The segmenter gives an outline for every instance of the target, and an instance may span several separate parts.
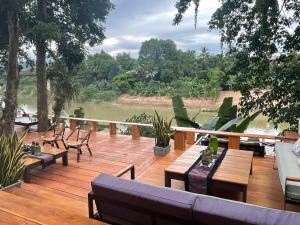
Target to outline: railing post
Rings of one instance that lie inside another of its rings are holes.
[[[68,120],[70,121],[70,128],[71,130],[75,130],[77,126],[77,120],[73,119]]]
[[[97,131],[97,122],[93,121],[89,121],[88,124],[90,128],[91,129],[93,134],[95,134]]]
[[[110,135],[112,136],[116,135],[117,131],[117,127],[115,123],[110,123],[109,126],[110,131]]]
[[[235,149],[239,150],[240,148],[240,137],[238,136],[229,136],[228,139],[228,149]]]
[[[193,132],[186,132],[186,136],[187,144],[192,145],[195,143],[195,133]]]
[[[132,139],[139,139],[140,137],[140,126],[136,125],[132,125],[131,127]]]
[[[175,133],[174,142],[174,149],[177,150],[185,150],[185,132],[183,131],[177,131],[176,129]]]

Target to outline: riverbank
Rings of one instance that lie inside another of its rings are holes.
[[[217,109],[222,103],[224,98],[229,97],[233,97],[233,103],[237,105],[239,104],[239,99],[241,96],[240,92],[228,91],[221,91],[219,96],[216,100],[212,98],[183,98],[186,107],[191,108],[200,108],[204,111],[213,111]],[[149,106],[166,106],[171,107],[172,105],[172,98],[167,96],[158,96],[148,97],[138,96],[122,95],[117,98],[116,103],[122,105],[137,105],[144,106],[142,105]]]

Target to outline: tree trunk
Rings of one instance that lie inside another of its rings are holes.
[[[46,46],[47,48],[46,42],[47,41],[42,38],[38,38],[36,42],[37,60],[36,64],[37,84],[37,109],[38,127],[38,131],[41,132],[46,131],[48,127],[48,105],[47,90],[46,67]],[[46,5],[46,1],[44,0],[38,0],[38,20],[41,21],[45,21],[47,16]]]
[[[8,11],[8,24],[9,40],[8,63],[8,67],[7,80],[5,96],[5,106],[1,120],[1,129],[2,127],[1,133],[5,134],[10,135],[14,133],[14,124],[17,111],[17,101],[18,79],[18,64],[17,60],[18,56],[17,57],[18,51],[18,19],[17,15],[15,11]]]

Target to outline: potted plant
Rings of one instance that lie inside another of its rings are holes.
[[[209,143],[209,148],[212,154],[212,155],[216,156],[218,149],[218,142],[217,137],[213,136],[211,136]]]
[[[25,168],[24,164],[25,154],[22,150],[22,142],[25,136],[25,132],[19,140],[16,134],[10,136],[2,135],[0,138],[0,190],[6,190],[13,187],[20,186],[20,181],[19,181],[23,174]]]
[[[162,117],[158,115],[158,114],[155,110],[155,115],[153,118],[153,122],[152,120],[154,130],[155,142],[154,153],[157,155],[161,156],[165,156],[170,150],[170,138],[171,140],[172,132],[171,127],[172,119],[168,121]]]
[[[201,162],[203,166],[208,167],[210,167],[213,160],[212,150],[211,152],[210,148],[207,148],[204,152],[203,150]]]

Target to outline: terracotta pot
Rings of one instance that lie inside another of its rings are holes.
[[[297,132],[295,131],[289,131],[287,130],[283,132],[283,136],[285,137],[294,138],[299,138],[299,136]],[[296,141],[292,140],[285,140],[285,142],[291,142],[292,143]]]

